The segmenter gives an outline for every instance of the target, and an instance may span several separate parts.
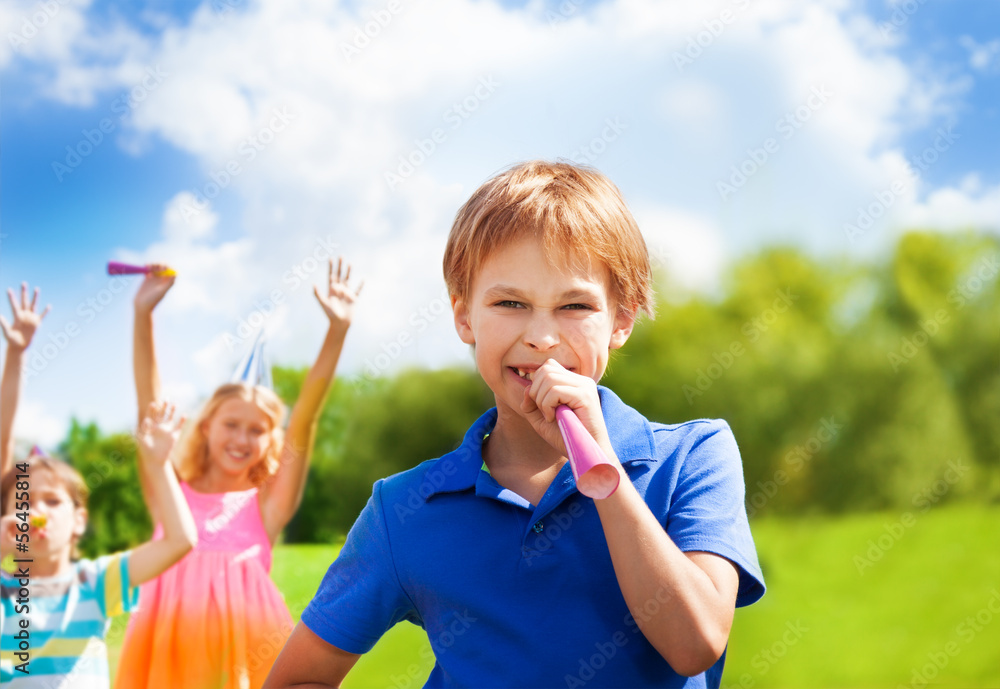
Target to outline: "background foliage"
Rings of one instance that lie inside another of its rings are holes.
[[[772,249],[737,263],[717,296],[685,295],[669,288],[669,276],[661,276],[657,319],[640,323],[626,347],[615,355],[603,382],[651,419],[672,422],[701,417],[724,417],[732,426],[742,453],[751,516],[902,509],[966,499],[986,501],[1000,496],[1000,243],[987,235],[914,232],[902,237],[889,260],[864,264],[834,257],[819,259],[785,247]],[[337,378],[321,417],[303,506],[284,534],[286,542],[331,542],[348,529],[370,495],[372,482],[455,448],[472,421],[492,404],[491,396],[473,369],[407,370],[374,381]],[[133,443],[127,434],[104,434],[96,426],[73,423],[61,450],[83,473],[92,491],[89,534],[82,547],[90,554],[121,548],[148,536],[150,527],[137,482]],[[292,405],[306,371],[276,368],[274,379],[279,394]]]

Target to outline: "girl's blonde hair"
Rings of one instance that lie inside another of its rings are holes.
[[[208,443],[203,428],[211,419],[223,403],[232,398],[238,398],[253,404],[268,417],[270,424],[268,449],[262,460],[249,469],[249,478],[254,485],[260,486],[276,473],[280,465],[280,454],[283,446],[284,434],[282,427],[286,413],[286,406],[272,390],[262,386],[253,386],[246,383],[229,383],[219,387],[206,403],[193,423],[189,427],[180,444],[178,455],[178,473],[181,479],[189,483],[205,474],[209,466]]]

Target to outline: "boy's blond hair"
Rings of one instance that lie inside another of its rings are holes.
[[[270,424],[268,449],[263,459],[250,469],[249,478],[254,485],[260,486],[277,472],[284,438],[282,425],[286,412],[286,406],[272,390],[262,386],[253,386],[246,383],[229,383],[219,387],[206,403],[180,443],[178,455],[178,474],[182,480],[189,483],[203,475],[208,470],[208,441],[202,428],[212,417],[224,402],[232,398],[239,398],[252,403],[268,417]]]
[[[601,261],[609,270],[611,295],[620,309],[634,316],[641,312],[654,315],[648,251],[641,233],[618,188],[596,169],[563,162],[527,161],[516,165],[490,179],[478,188],[458,212],[449,236],[444,257],[444,274],[449,294],[466,300],[477,271],[494,252],[523,237],[533,237],[541,240],[547,256]]]

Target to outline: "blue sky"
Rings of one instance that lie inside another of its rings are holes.
[[[172,262],[182,278],[156,315],[166,392],[190,410],[226,376],[242,353],[238,341],[249,323],[264,323],[277,362],[304,365],[317,350],[325,323],[305,283],[288,277],[296,272],[318,282],[314,258],[335,243],[368,281],[341,370],[358,374],[405,332],[414,340],[386,369],[470,361],[442,305],[441,253],[454,212],[476,186],[495,171],[521,159],[565,157],[596,165],[622,188],[664,273],[661,292],[712,291],[729,261],[767,245],[787,243],[815,253],[878,256],[909,226],[997,231],[1000,223],[1000,152],[996,135],[1000,105],[1000,3],[963,1],[889,2],[743,0],[691,3],[627,0],[597,2],[313,2],[64,2],[48,17],[40,2],[0,2],[0,181],[0,268],[4,286],[29,281],[53,307],[33,347],[40,356],[27,382],[17,432],[24,441],[59,442],[71,416],[124,430],[134,414],[130,377],[131,294],[136,283],[110,282],[103,269],[108,259]],[[845,228],[893,184],[902,189],[863,234],[851,238]],[[267,304],[277,289],[281,304]]]

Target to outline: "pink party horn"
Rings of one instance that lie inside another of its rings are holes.
[[[107,267],[107,273],[110,275],[127,275],[146,274],[151,273],[158,276],[175,276],[176,272],[171,269],[159,271],[152,271],[149,267],[145,266],[123,263],[115,261],[109,261]]]
[[[619,471],[608,459],[596,441],[569,407],[564,404],[556,407],[556,419],[566,447],[573,475],[578,489],[581,494],[594,499],[604,499],[613,494],[619,485],[620,479]]]

